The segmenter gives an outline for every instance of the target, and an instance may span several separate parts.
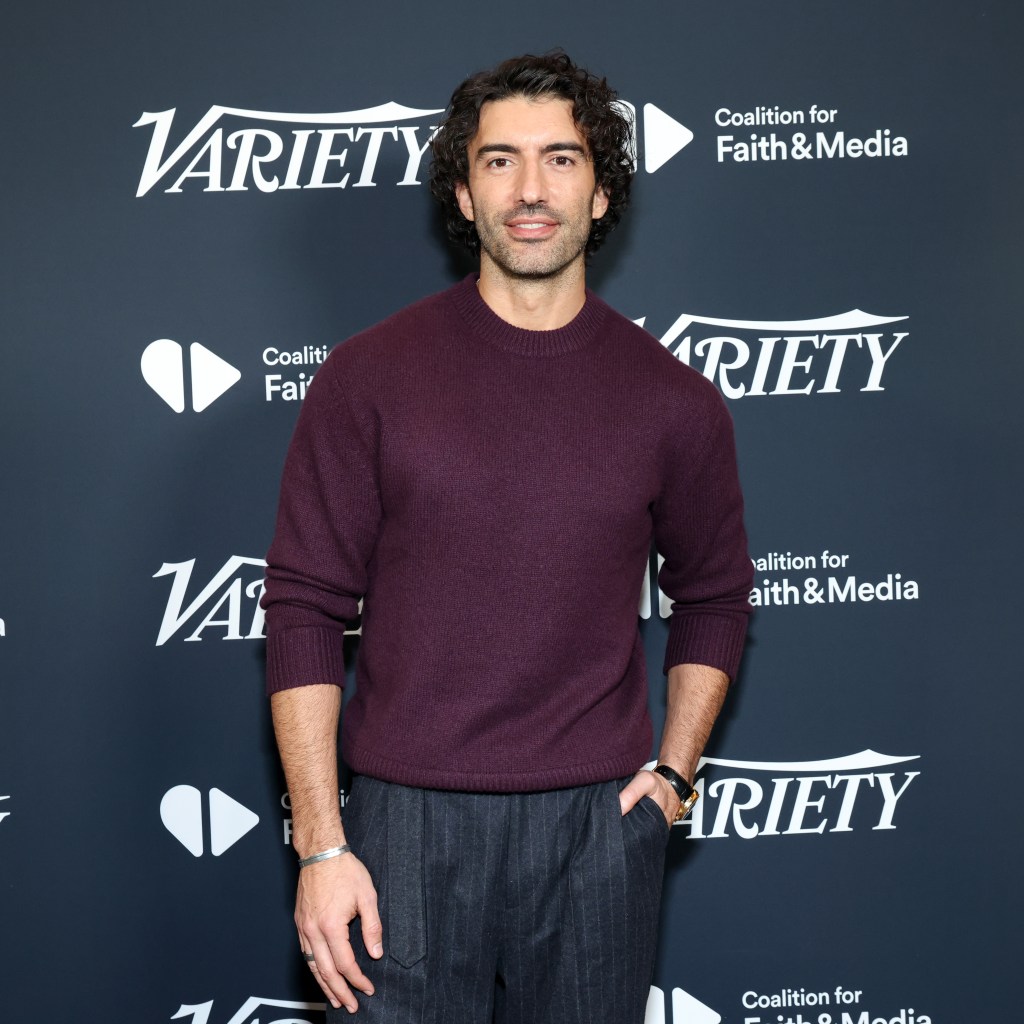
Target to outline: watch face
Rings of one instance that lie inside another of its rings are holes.
[[[676,816],[675,821],[680,821],[686,816],[696,803],[699,797],[697,791],[691,789],[690,793],[682,802]]]

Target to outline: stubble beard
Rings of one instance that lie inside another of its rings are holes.
[[[477,218],[476,227],[481,249],[507,277],[528,280],[540,280],[556,277],[583,257],[592,224],[589,208],[578,216],[562,217],[542,204],[531,206],[521,206],[514,211]],[[532,215],[542,215],[555,219],[558,225],[557,232],[553,238],[530,240],[511,239],[506,235],[505,224],[508,220]]]

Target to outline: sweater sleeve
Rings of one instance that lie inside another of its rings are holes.
[[[704,439],[691,446],[685,455],[678,446],[668,467],[664,487],[653,508],[655,545],[664,562],[657,577],[662,591],[673,601],[664,667],[666,674],[673,665],[687,663],[703,664],[722,670],[733,680],[738,670],[750,611],[749,596],[754,577],[743,522],[743,503],[738,477],[732,422],[721,398],[716,391]]]
[[[320,369],[307,391],[285,462],[274,538],[268,553],[265,592],[261,602],[267,614],[267,692],[316,683],[344,684],[343,638],[347,622],[358,617],[358,602],[367,590],[367,568],[382,517],[371,415],[355,413],[355,405],[339,380],[337,350]]]

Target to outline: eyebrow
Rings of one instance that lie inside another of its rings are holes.
[[[541,149],[542,154],[547,154],[555,152],[575,152],[586,157],[586,151],[583,145],[574,141],[548,143]],[[517,154],[521,152],[519,148],[509,144],[499,143],[482,145],[476,154],[477,158],[487,154],[498,153]]]

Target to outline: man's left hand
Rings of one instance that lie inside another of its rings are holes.
[[[627,814],[643,796],[649,796],[658,804],[665,816],[668,826],[672,825],[681,804],[679,797],[669,782],[660,775],[646,769],[641,769],[619,794],[620,806],[623,815]]]

